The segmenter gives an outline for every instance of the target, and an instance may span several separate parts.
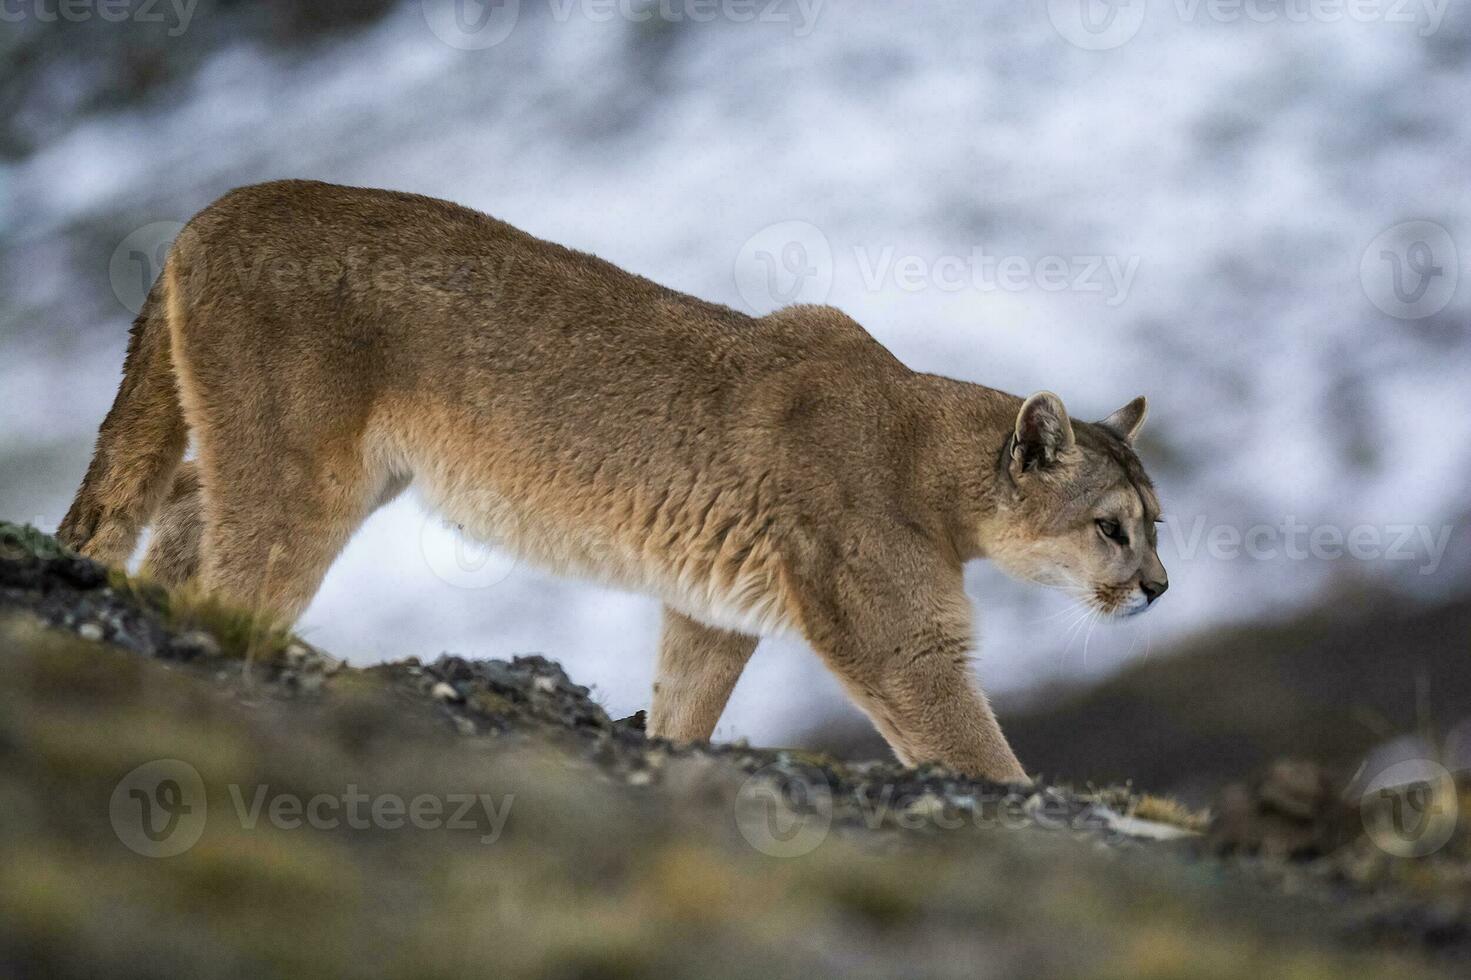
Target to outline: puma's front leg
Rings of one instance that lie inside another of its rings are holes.
[[[902,762],[910,766],[934,760],[959,771],[1003,783],[1025,783],[1030,781],[1002,732],[986,698],[974,682],[966,654],[951,643],[902,647],[900,652],[873,650],[860,656],[857,668],[839,669],[840,676],[862,692],[859,698]]]
[[[663,614],[663,625],[648,730],[650,735],[678,741],[708,740],[742,671],[758,642],[758,637],[717,629],[695,621],[665,606]]]
[[[963,590],[960,566],[926,552],[911,538],[896,545],[886,542],[856,550],[828,576],[829,586],[814,595],[821,597],[809,609],[807,628],[809,641],[907,766],[934,760],[963,773],[1005,783],[1026,783],[1030,781],[1009,745],[985,697],[974,680],[969,656],[973,646],[969,603]]]

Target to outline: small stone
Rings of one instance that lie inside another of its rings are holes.
[[[1324,800],[1332,795],[1332,786],[1315,764],[1297,760],[1279,760],[1273,764],[1259,787],[1259,795],[1264,805],[1290,817],[1310,820],[1322,809]]]
[[[78,628],[78,635],[83,639],[96,642],[102,640],[104,636],[104,632],[101,626],[95,623],[85,623]]]
[[[441,676],[448,680],[470,680],[473,676],[473,670],[468,662],[460,657],[448,655],[441,657],[434,666],[435,671]]]
[[[174,637],[168,641],[168,651],[171,656],[183,660],[192,660],[197,658],[208,659],[218,657],[220,653],[219,643],[211,634],[198,630],[189,630]]]
[[[441,701],[458,703],[463,700],[462,696],[453,686],[448,683],[442,681],[435,684],[430,691],[430,695]]]
[[[646,712],[642,709],[626,717],[612,721],[615,727],[638,732],[647,732],[647,719]]]
[[[107,573],[105,568],[97,563],[83,558],[60,558],[53,566],[59,577],[81,589],[92,589],[107,584]]]
[[[916,819],[928,822],[938,820],[948,815],[946,802],[934,793],[927,790],[905,807],[905,813]]]
[[[473,736],[478,734],[478,728],[472,719],[459,715],[453,715],[453,721],[459,734],[466,736]]]

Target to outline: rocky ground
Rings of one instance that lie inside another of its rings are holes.
[[[1427,818],[1419,837],[1445,835],[1427,855],[1398,857],[1384,827],[1399,811],[1361,813],[1324,771],[1306,762],[1280,762],[1220,794],[1212,820],[1126,789],[1010,788],[886,762],[842,763],[808,754],[735,745],[678,746],[645,737],[638,718],[615,721],[548,659],[407,661],[358,670],[249,616],[185,594],[171,594],[69,554],[39,532],[0,523],[0,852],[0,972],[17,975],[673,976],[1388,977],[1454,975],[1471,961],[1471,834],[1456,814],[1471,812],[1465,791],[1433,785],[1382,798]]]

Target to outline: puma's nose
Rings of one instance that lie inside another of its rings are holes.
[[[1168,589],[1168,579],[1161,579],[1156,581],[1141,580],[1141,588],[1145,595],[1148,603],[1152,604],[1157,599]]]

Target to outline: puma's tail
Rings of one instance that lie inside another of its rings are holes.
[[[167,268],[157,279],[132,327],[121,385],[112,407],[100,429],[93,458],[71,507],[58,530],[58,538],[83,554],[105,564],[122,564],[130,558],[139,536],[162,501],[187,444],[187,429],[179,401],[172,363],[169,319],[169,273]]]

